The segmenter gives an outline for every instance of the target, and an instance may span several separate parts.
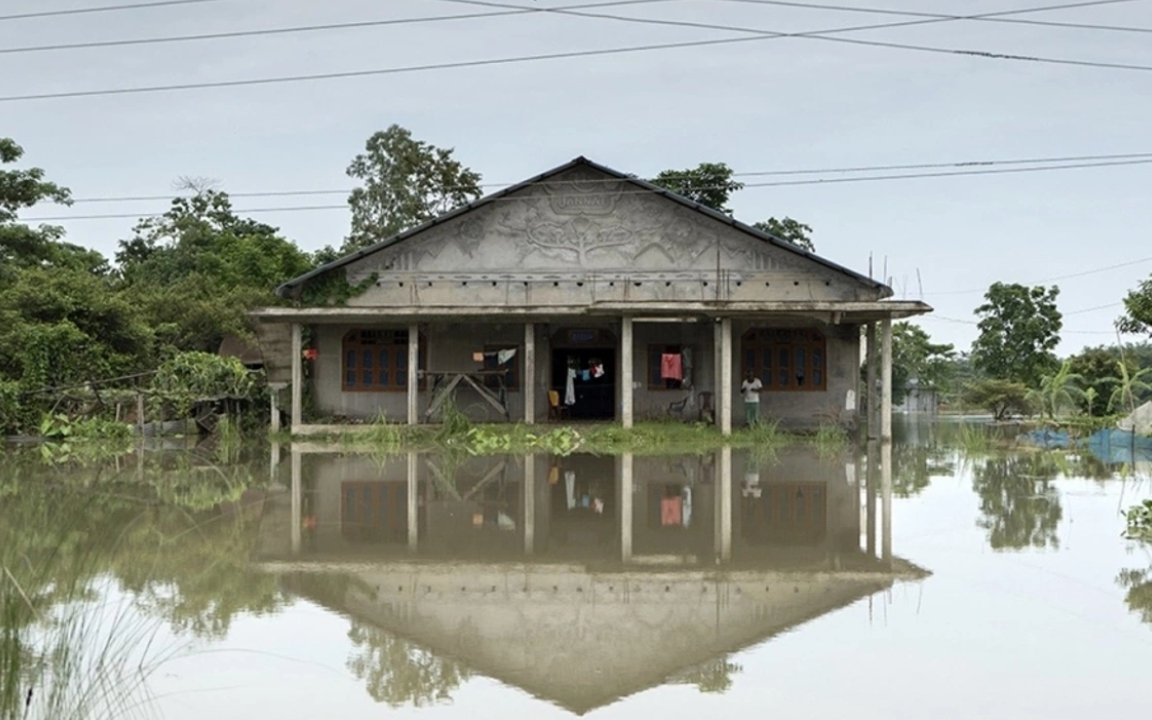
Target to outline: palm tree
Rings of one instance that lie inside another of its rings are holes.
[[[1042,413],[1053,419],[1060,414],[1061,409],[1075,405],[1076,401],[1084,397],[1084,391],[1077,385],[1084,380],[1080,374],[1072,372],[1070,361],[1066,360],[1055,374],[1043,376],[1040,388],[1029,391],[1027,397],[1029,401],[1037,404]]]
[[[1108,378],[1106,382],[1117,385],[1110,397],[1108,404],[1108,408],[1110,412],[1119,404],[1130,412],[1135,410],[1137,397],[1141,397],[1148,393],[1152,393],[1152,384],[1146,379],[1152,379],[1152,367],[1145,368],[1130,374],[1127,364],[1118,360],[1117,364],[1120,373],[1119,377]]]

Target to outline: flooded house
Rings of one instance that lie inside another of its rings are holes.
[[[629,428],[637,418],[677,417],[714,422],[726,433],[740,420],[741,381],[749,372],[762,382],[763,413],[787,425],[854,424],[863,403],[860,371],[864,335],[877,379],[871,384],[873,437],[883,435],[890,412],[890,322],[931,311],[923,302],[894,300],[887,285],[664,189],[581,157],[285,282],[277,293],[300,302],[311,288],[340,286],[350,291],[344,304],[265,308],[254,313],[272,386],[291,389],[291,426],[297,434],[321,428],[320,421],[386,419],[414,424],[438,419],[449,401],[474,420],[534,423],[546,419],[616,421]]]

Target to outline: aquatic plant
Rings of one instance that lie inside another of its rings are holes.
[[[1126,513],[1127,526],[1126,534],[1129,538],[1143,541],[1152,542],[1152,500],[1145,500],[1144,502],[1129,509]]]

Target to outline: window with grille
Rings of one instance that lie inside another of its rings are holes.
[[[407,389],[408,377],[408,330],[352,330],[345,335],[342,346],[342,386],[345,391],[403,391]],[[418,369],[425,370],[425,340],[422,336],[418,340]]]
[[[742,338],[741,349],[742,378],[749,370],[760,379],[765,391],[825,391],[827,381],[827,353],[825,336],[817,330],[810,328],[757,328],[748,331]]]

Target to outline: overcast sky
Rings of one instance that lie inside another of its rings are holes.
[[[397,122],[432,144],[451,147],[494,188],[526,178],[581,155],[641,177],[706,161],[727,163],[740,173],[913,164],[1152,153],[1152,71],[999,59],[723,30],[533,12],[516,15],[190,42],[0,54],[0,133],[24,145],[27,160],[72,189],[76,199],[171,194],[177,176],[210,177],[231,193],[345,189],[351,185],[343,171],[371,133]],[[899,297],[926,299],[937,311],[920,322],[936,338],[967,349],[975,334],[971,313],[991,281],[1058,282],[1065,319],[1064,352],[1116,340],[1111,328],[1124,293],[1152,272],[1152,246],[1148,234],[1152,163],[1036,172],[746,188],[734,198],[735,215],[748,222],[785,214],[812,225],[818,253],[865,273],[872,253],[878,277],[885,263]],[[204,0],[144,9],[0,20],[0,49],[402,18],[502,12],[443,0]],[[831,37],[1014,55],[1152,67],[1152,34],[973,20],[954,21],[841,33]],[[905,16],[783,6],[754,0],[657,0],[584,10],[623,17],[683,21],[791,33],[916,20]],[[758,37],[748,42],[278,84],[48,99],[10,99],[19,96],[357,71],[737,37]],[[348,229],[348,212],[340,208],[252,213],[310,250],[340,242]],[[1059,0],[822,0],[831,6],[967,15],[1056,5]],[[1018,19],[1152,29],[1152,1],[1131,1],[1009,16]],[[63,221],[70,240],[112,254],[134,223],[127,218]],[[25,216],[161,213],[164,200],[37,207]],[[3,0],[0,15],[124,4],[138,0]],[[343,195],[235,199],[237,210],[343,204]],[[595,0],[499,0],[535,9],[570,7]],[[849,176],[824,174],[741,177],[749,184]]]

